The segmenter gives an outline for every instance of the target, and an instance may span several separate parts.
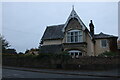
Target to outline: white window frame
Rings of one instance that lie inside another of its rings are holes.
[[[76,56],[82,56],[84,54],[81,55],[78,54],[82,53],[81,51],[77,50],[71,50],[67,52],[71,55],[72,52],[74,55],[71,56],[75,56],[76,52],[78,55],[76,55]]]
[[[83,31],[81,30],[71,30],[67,32],[66,35],[66,42],[69,43],[74,43],[83,42]],[[77,33],[77,37],[76,39],[76,34],[74,33]],[[73,41],[71,41],[71,40],[73,36]],[[73,33],[73,35],[70,34]],[[69,32],[69,36],[68,34]],[[77,38],[77,42],[76,40]],[[68,38],[69,38],[69,39],[68,40]],[[81,39],[80,40],[80,38],[81,38]]]
[[[100,44],[101,48],[107,48],[108,44],[107,45],[108,41],[106,39],[102,39],[101,41],[100,39]],[[107,41],[106,42],[106,46],[103,46],[102,43],[103,40]]]

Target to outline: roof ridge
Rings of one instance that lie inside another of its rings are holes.
[[[110,35],[103,32],[101,32],[94,35],[100,35],[101,34],[106,35]]]
[[[117,36],[112,35],[101,32],[99,34],[95,34],[95,38],[106,38],[117,37]]]
[[[46,27],[52,27],[59,26],[66,25],[64,24],[57,24],[59,25],[55,24],[57,25],[51,25]]]

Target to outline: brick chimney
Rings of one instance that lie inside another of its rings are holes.
[[[90,29],[90,33],[92,36],[93,38],[94,34],[94,26],[92,20],[90,20],[90,24],[89,25]]]

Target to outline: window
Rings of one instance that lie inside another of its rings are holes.
[[[82,56],[82,53],[80,51],[79,56]]]
[[[74,54],[75,53],[71,53],[72,57]]]
[[[72,50],[67,52],[72,56],[72,58],[80,56],[82,56],[82,52],[78,50]]]
[[[67,33],[67,39],[66,39],[68,43],[73,43],[80,42],[84,41],[82,39],[82,31],[78,30],[72,30],[68,32]]]
[[[101,47],[106,48],[107,46],[107,40],[101,40]]]

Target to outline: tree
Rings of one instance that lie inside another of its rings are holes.
[[[25,52],[26,55],[29,51],[28,48]]]
[[[22,52],[17,53],[21,55],[25,53]]]
[[[14,54],[18,54],[17,53],[15,49],[5,49],[4,53]]]
[[[7,40],[0,34],[0,45],[2,48],[2,50],[3,52],[11,46]]]

